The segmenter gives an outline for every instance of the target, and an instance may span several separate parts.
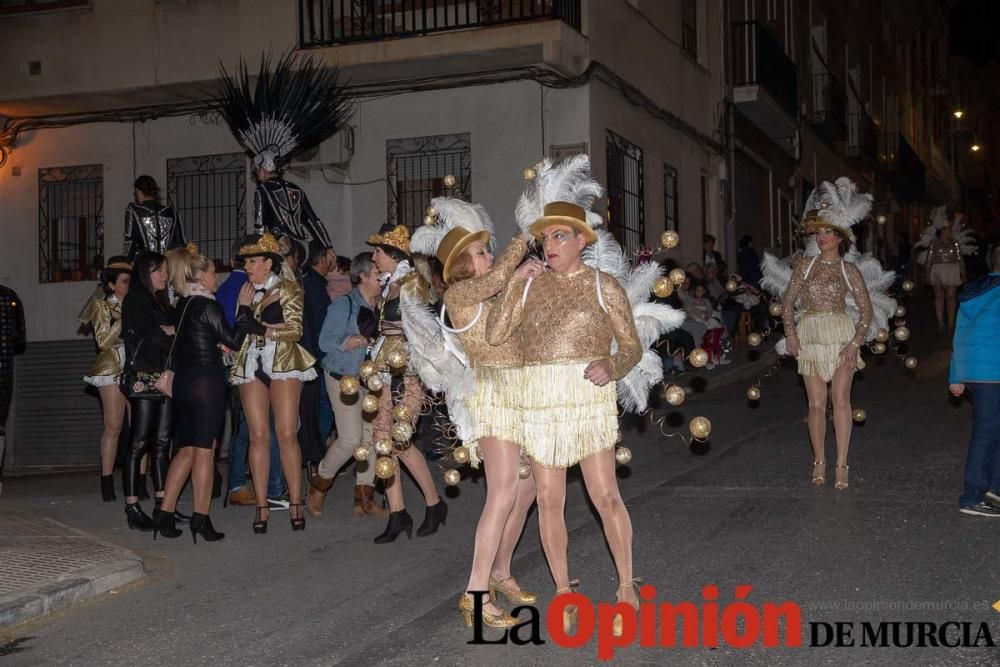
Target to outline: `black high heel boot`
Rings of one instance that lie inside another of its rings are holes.
[[[105,502],[115,501],[116,499],[113,475],[101,475],[101,490],[102,500]]]
[[[153,538],[156,539],[158,534],[170,539],[178,538],[183,532],[176,527],[174,514],[157,508],[154,510],[153,521]]]
[[[442,500],[438,500],[440,501],[434,505],[427,507],[425,517],[421,525],[417,531],[417,536],[421,537],[428,536],[437,532],[440,525],[445,524],[448,510],[446,503]]]
[[[153,530],[153,521],[142,509],[138,503],[125,504],[125,512],[129,529],[138,530],[142,532],[148,532]]]
[[[219,541],[225,538],[225,534],[215,530],[211,522],[210,515],[194,512],[191,517],[190,526],[193,542],[197,544],[197,537],[200,533],[204,541],[209,542]]]
[[[178,523],[187,523],[190,521],[191,517],[182,513],[175,509],[174,513],[173,513],[175,521]],[[162,506],[163,498],[161,497],[155,497],[155,508],[158,510]]]
[[[394,542],[400,533],[406,532],[408,539],[412,539],[412,534],[413,520],[405,509],[395,512],[391,512],[389,516],[389,520],[385,531],[373,540],[378,544]]]

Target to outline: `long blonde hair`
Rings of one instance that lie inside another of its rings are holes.
[[[177,294],[182,295],[186,293],[186,284],[196,282],[196,277],[199,273],[207,271],[214,261],[199,253],[193,243],[187,246],[173,249],[166,252],[170,282]]]

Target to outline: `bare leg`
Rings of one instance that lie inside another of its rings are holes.
[[[943,286],[935,285],[934,287],[935,303],[935,310],[939,331],[944,329],[945,325],[945,290]]]
[[[214,444],[212,448],[190,448],[193,452],[193,464],[191,474],[194,499],[194,513],[209,515],[213,480],[214,450]]]
[[[808,431],[814,455],[814,462],[825,462],[824,454],[827,425],[826,413],[828,392],[827,385],[822,379],[816,376],[803,376],[808,400]],[[814,470],[813,475],[822,474],[822,470]]]
[[[836,479],[838,483],[847,483],[847,462],[852,430],[851,400],[850,398],[854,368],[837,368],[832,380],[831,392],[834,414],[834,425],[836,438],[837,460]]]
[[[416,446],[410,446],[398,455],[398,459],[404,464],[422,492],[427,506],[436,505],[440,499],[424,454]],[[400,496],[402,495],[401,486],[393,484],[398,487]]]
[[[953,330],[955,325],[956,309],[956,287],[950,286],[945,288],[945,297],[947,321],[948,330]]]
[[[299,401],[302,383],[297,380],[271,380],[270,394],[281,463],[287,486],[291,504],[302,504],[302,458],[297,436],[299,416]],[[302,507],[289,509],[289,518],[298,519],[302,517]]]
[[[161,508],[164,512],[171,513],[175,511],[178,498],[183,487],[192,471],[192,466],[194,461],[193,446],[182,446],[174,457],[169,466],[165,482],[163,501]]]
[[[117,385],[99,387],[103,416],[103,430],[101,442],[101,475],[106,476],[113,474],[119,438],[122,429],[127,399]]]
[[[568,562],[568,537],[564,513],[566,494],[566,469],[549,469],[532,462],[532,469],[537,491],[540,537],[549,567],[557,590],[569,589]]]
[[[493,438],[484,438],[479,441],[479,447],[482,453],[486,471],[487,494],[485,504],[477,526],[472,568],[466,591],[484,591],[488,589],[491,566],[496,558],[502,537],[517,496],[519,462],[520,458],[518,445]],[[494,614],[500,611],[489,604],[486,611]]]
[[[508,517],[493,565],[491,576],[498,582],[506,580],[510,582],[504,589],[520,589],[520,586],[512,576],[510,571],[513,554],[521,536],[530,508],[534,504],[536,496],[535,482],[533,476],[526,479],[518,479],[516,499]]]
[[[269,424],[269,392],[267,387],[257,379],[239,386],[241,400],[246,418],[250,437],[249,460],[258,507],[263,507],[259,518],[266,520],[269,514],[266,503],[269,468],[270,429]]]
[[[614,559],[619,579],[619,600],[628,603],[637,602],[634,586],[625,586],[632,581],[633,574],[632,549],[633,532],[629,514],[621,497],[615,472],[616,465],[614,448],[609,448],[583,459],[580,464],[588,495],[600,515],[605,535]]]

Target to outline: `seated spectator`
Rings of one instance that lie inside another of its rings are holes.
[[[701,347],[709,354],[708,368],[713,369],[718,363],[723,365],[731,363],[723,354],[723,340],[728,336],[720,318],[719,313],[709,297],[707,288],[704,282],[694,280],[687,296],[685,311],[689,319],[702,325],[706,331],[702,337]]]

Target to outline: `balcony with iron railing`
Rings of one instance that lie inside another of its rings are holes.
[[[299,43],[301,48],[322,47],[418,36],[449,31],[465,30],[537,21],[560,20],[579,32],[581,25],[581,0],[299,0]]]
[[[848,121],[847,126],[848,132],[846,152],[848,157],[855,159],[865,168],[873,168],[878,164],[879,130],[877,125],[871,117],[864,111],[848,113]]]
[[[830,141],[835,142],[844,140],[848,136],[847,118],[848,100],[845,88],[839,79],[829,71],[812,74],[812,106],[811,121],[816,131]]]
[[[773,140],[782,142],[794,134],[798,126],[796,65],[785,52],[778,38],[765,26],[755,21],[734,23],[731,27],[731,40],[733,100],[743,114]]]

